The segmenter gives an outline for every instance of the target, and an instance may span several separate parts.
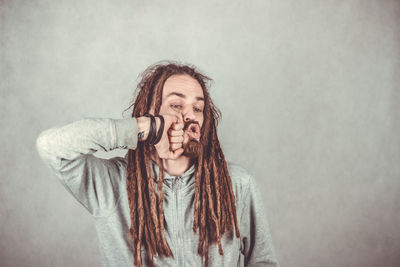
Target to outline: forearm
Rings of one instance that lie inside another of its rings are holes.
[[[54,127],[42,132],[37,139],[36,143],[38,151],[43,160],[53,168],[59,170],[67,163],[83,155],[91,154],[99,150],[108,151],[118,148],[122,148],[135,149],[138,141],[138,129],[143,131],[145,123],[141,121],[139,129],[139,121],[135,118],[119,119],[97,118],[85,118],[60,127]]]

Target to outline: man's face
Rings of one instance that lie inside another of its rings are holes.
[[[200,140],[200,132],[204,119],[203,111],[204,107],[204,97],[202,88],[198,81],[187,75],[173,75],[166,80],[164,84],[162,96],[162,103],[160,109],[160,115],[167,114],[174,114],[182,117],[185,124],[184,138],[183,145],[187,144],[191,139]]]

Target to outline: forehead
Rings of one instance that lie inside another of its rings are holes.
[[[177,93],[182,94],[191,98],[201,97],[202,98],[204,97],[202,88],[201,86],[197,80],[187,75],[173,75],[167,79],[164,84],[162,96],[163,100],[173,92]]]

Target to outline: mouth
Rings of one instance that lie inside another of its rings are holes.
[[[197,141],[201,140],[200,139],[200,128],[198,124],[199,123],[190,123],[186,125],[184,129],[185,131],[191,139],[195,139]]]

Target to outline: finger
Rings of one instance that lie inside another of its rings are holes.
[[[170,137],[170,142],[173,143],[182,143],[184,138],[183,139],[183,134],[182,136],[174,137]]]
[[[172,144],[171,145],[171,150],[176,151],[174,150],[178,150],[177,149],[182,147],[182,143],[174,143]]]
[[[178,114],[180,115],[177,115],[178,123],[182,123],[183,124],[184,123],[183,119],[183,115],[182,114]]]
[[[173,124],[172,122],[172,127],[170,127],[174,130],[179,131],[177,130],[182,130],[184,128],[184,124],[179,122],[174,122]]]
[[[184,124],[183,119],[181,114],[180,114],[176,116],[175,116],[177,120],[177,121],[172,124],[174,125],[172,125],[174,130],[180,130],[184,128]]]
[[[183,130],[179,130],[175,131],[177,130],[170,130],[172,129],[168,130],[169,137],[170,136],[183,136],[183,132],[184,134]]]

